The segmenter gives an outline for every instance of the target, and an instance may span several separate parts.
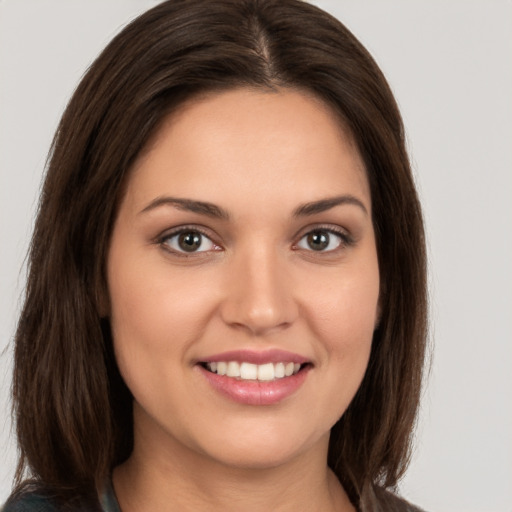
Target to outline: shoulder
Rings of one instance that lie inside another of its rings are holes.
[[[374,487],[370,492],[362,507],[362,512],[426,512],[420,508],[412,504],[388,490],[378,487]]]
[[[11,497],[0,510],[0,512],[58,512],[58,510],[51,502],[48,498],[40,494],[34,492],[31,492],[16,496]]]

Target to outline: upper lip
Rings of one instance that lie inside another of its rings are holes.
[[[259,365],[269,363],[290,362],[302,364],[310,363],[310,360],[298,354],[280,349],[274,349],[261,351],[247,350],[240,349],[221,353],[206,357],[197,362],[205,363],[212,362],[231,361],[246,362]]]

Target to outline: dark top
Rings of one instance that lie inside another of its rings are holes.
[[[9,499],[0,512],[59,512],[59,508],[54,504],[51,499],[36,492],[30,492],[24,494],[18,498]],[[99,499],[101,508],[100,512],[121,512],[120,508],[112,487],[111,482],[108,482],[103,493],[100,494]]]
[[[368,500],[362,505],[361,512],[423,512],[422,510],[412,505],[403,499],[388,491],[378,488],[368,496]],[[25,494],[18,498],[9,500],[0,511],[1,512],[59,512],[59,509],[52,503],[50,499],[34,492]],[[104,492],[100,496],[101,512],[121,512],[120,508],[114,493],[111,482],[106,487]]]

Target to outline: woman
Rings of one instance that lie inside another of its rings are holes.
[[[155,7],[126,27],[91,66],[68,105],[54,141],[31,247],[26,299],[17,330],[13,389],[19,446],[18,486],[4,510],[233,510],[415,510],[391,492],[406,468],[420,391],[426,332],[425,254],[421,214],[407,158],[400,115],[385,79],[371,57],[343,25],[317,8],[295,0],[172,0]]]

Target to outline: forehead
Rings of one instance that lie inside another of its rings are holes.
[[[283,203],[304,202],[339,194],[352,193],[363,197],[370,211],[370,194],[364,166],[356,145],[350,133],[330,107],[316,97],[301,91],[286,89],[271,91],[242,88],[223,92],[211,93],[196,97],[186,102],[166,118],[135,164],[129,180],[127,194],[137,203],[156,195],[166,193],[224,203],[230,191],[235,197],[259,199],[254,205],[261,208],[268,202],[277,200]]]

